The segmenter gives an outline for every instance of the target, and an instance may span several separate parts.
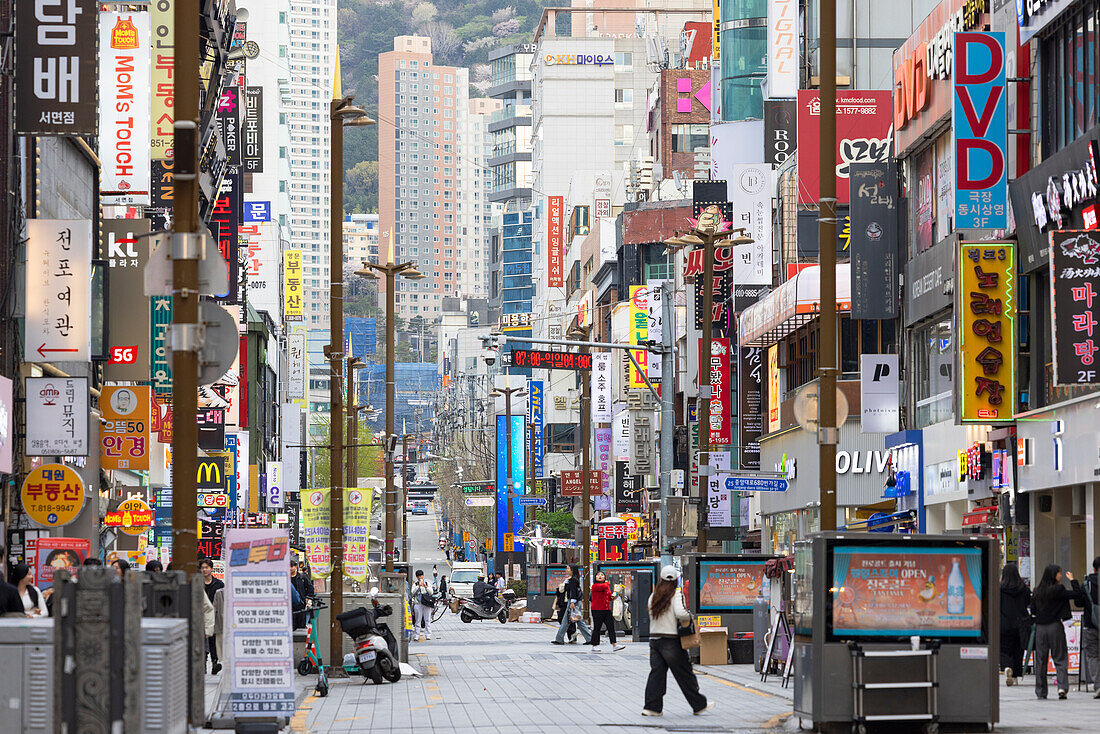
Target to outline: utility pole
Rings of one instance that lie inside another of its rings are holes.
[[[408,545],[407,519],[408,489],[408,448],[407,441],[409,434],[403,432],[402,437],[402,452],[403,454],[401,476],[402,480],[401,485],[402,490],[400,499],[402,539],[401,550],[404,555],[405,562],[410,564],[411,571],[411,556]]]
[[[837,339],[836,328],[836,178],[835,174],[836,150],[836,0],[821,0],[819,72],[820,122],[820,160],[819,165],[820,189],[819,220],[821,312],[820,327],[821,356],[819,369],[820,383],[818,426],[820,493],[820,528],[823,532],[836,530],[837,499],[836,492],[837,477],[834,471],[838,433],[836,422]]]
[[[674,351],[675,327],[672,303],[674,295],[671,281],[664,281],[661,285],[662,335],[661,374],[660,453],[661,470],[660,475],[660,537],[662,541],[658,549],[663,566],[672,562],[672,551],[669,545],[668,504],[671,493],[671,477],[674,449],[673,443],[674,425],[675,357]]]
[[[580,410],[582,457],[582,484],[583,488],[582,509],[582,536],[583,544],[582,551],[583,612],[587,617],[590,607],[591,539],[592,518],[590,473],[591,467],[591,420],[590,399],[591,380],[581,376],[581,393]],[[581,326],[575,333],[585,341],[588,340],[589,330]],[[591,348],[586,345],[581,347],[581,354],[591,354]]]
[[[525,388],[508,386],[503,388],[496,388],[491,395],[495,397],[503,396],[505,400],[505,423],[506,445],[505,449],[506,465],[506,526],[504,531],[497,531],[502,540],[506,534],[512,538],[512,545],[506,550],[502,547],[497,549],[497,555],[501,558],[505,568],[504,573],[506,580],[512,580],[511,568],[514,558],[514,546],[513,497],[515,493],[513,474],[512,440],[511,415],[511,399],[514,394],[518,399],[527,396]]]

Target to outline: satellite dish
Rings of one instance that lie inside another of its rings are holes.
[[[819,420],[820,382],[814,382],[801,389],[795,398],[794,407],[795,417],[799,424],[804,430],[816,434],[819,427]],[[836,421],[835,425],[838,429],[842,427],[848,415],[848,402],[843,392],[838,388],[836,392]]]

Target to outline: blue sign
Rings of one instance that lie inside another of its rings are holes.
[[[237,507],[237,471],[238,449],[238,439],[236,435],[228,433],[224,437],[224,444],[225,450],[231,452],[232,456],[232,467],[227,467],[227,471],[229,480],[227,490],[230,505],[229,509],[231,513],[235,514]]]
[[[955,175],[955,225],[956,229],[985,228],[1008,228],[1007,207],[1007,104],[1005,33],[961,32],[955,34],[953,46],[953,120]]]
[[[244,206],[243,222],[271,222],[271,201],[245,201]]]
[[[544,456],[543,430],[544,416],[544,399],[543,380],[528,380],[528,387],[529,396],[528,400],[529,410],[528,419],[532,426],[532,459],[534,478],[542,478],[544,470],[543,460]]]
[[[505,416],[497,416],[496,435],[497,540],[495,549],[503,548],[504,533],[510,532],[516,535],[524,522],[524,506],[518,501],[512,501],[512,517],[510,523],[508,517],[507,480],[508,464],[506,451],[507,439]],[[524,415],[511,415],[511,451],[512,493],[516,495],[525,494],[526,480],[525,454],[524,450],[526,421]],[[516,541],[514,547],[515,551],[524,551],[523,543]]]
[[[733,491],[754,492],[785,492],[788,488],[788,480],[784,478],[769,478],[749,476],[733,476],[727,477],[726,488]]]
[[[513,501],[518,501],[520,506],[544,506],[548,503],[545,497],[520,497]]]

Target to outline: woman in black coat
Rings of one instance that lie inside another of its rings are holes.
[[[1047,565],[1042,577],[1033,594],[1031,609],[1035,617],[1035,668],[1036,678],[1035,691],[1038,699],[1047,699],[1047,658],[1052,659],[1055,667],[1059,699],[1065,699],[1068,695],[1068,651],[1063,622],[1071,619],[1070,600],[1082,605],[1087,598],[1073,575],[1056,564]],[[1062,584],[1063,574],[1073,587],[1069,590]]]
[[[1024,650],[1031,630],[1030,614],[1028,608],[1031,601],[1031,592],[1021,577],[1016,563],[1008,562],[1002,572],[1000,584],[1000,664],[1005,673],[1006,685],[1016,685],[1016,679],[1022,676]]]

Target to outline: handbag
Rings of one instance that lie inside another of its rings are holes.
[[[700,647],[701,643],[700,635],[696,627],[694,619],[691,619],[687,625],[678,627],[678,633],[682,649],[688,650]]]
[[[578,609],[576,605],[571,604],[569,614],[570,614],[569,618],[571,622],[580,622],[583,618],[582,612]]]

